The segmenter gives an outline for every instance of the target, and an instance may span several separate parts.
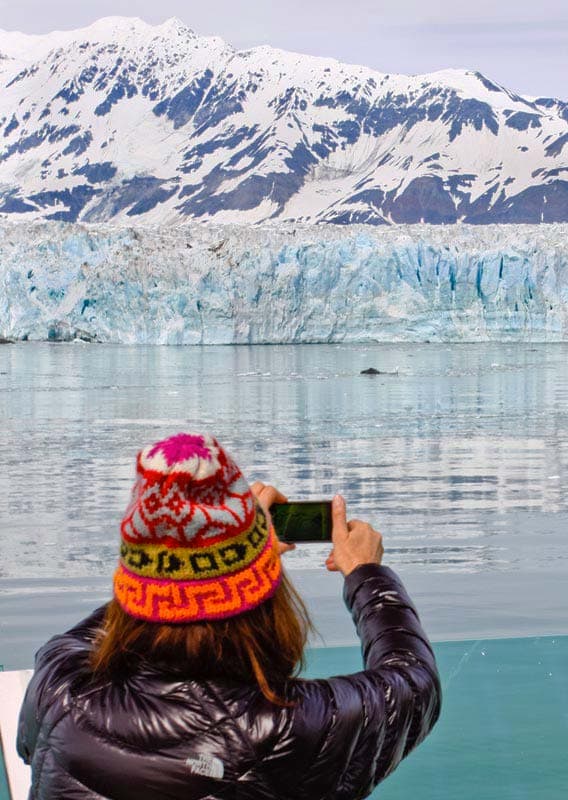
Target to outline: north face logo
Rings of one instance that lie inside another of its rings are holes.
[[[193,774],[220,780],[224,777],[224,763],[217,757],[201,754],[194,757],[190,757],[186,759],[185,763]]]

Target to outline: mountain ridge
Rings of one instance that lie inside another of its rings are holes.
[[[368,67],[261,46],[237,51],[218,37],[201,37],[176,17],[154,27],[137,18],[107,17],[76,31],[60,31],[41,36],[0,32],[0,83],[0,217],[129,223],[139,216],[153,224],[187,221],[252,224],[268,221],[387,224],[427,222],[431,223],[568,222],[568,102],[555,98],[520,96],[476,71],[452,69],[412,76],[376,72]]]

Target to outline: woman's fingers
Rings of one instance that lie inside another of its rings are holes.
[[[277,489],[274,486],[265,484],[259,481],[255,481],[251,486],[251,491],[265,512],[269,511],[271,505],[275,503],[282,503],[287,501],[287,498]]]
[[[368,523],[358,519],[346,520],[344,511],[337,502],[338,498],[334,498],[333,517],[333,562],[329,562],[346,576],[358,566],[369,563],[381,564],[384,552],[382,535]],[[327,569],[331,568],[326,561]]]
[[[296,543],[287,543],[277,540],[277,546],[279,555],[281,555],[292,550],[296,548]]]
[[[339,567],[335,564],[334,551],[332,550],[325,561],[325,565],[328,571],[339,571]]]
[[[343,540],[348,534],[348,525],[346,517],[346,507],[344,498],[338,494],[333,498],[332,505],[332,539],[334,543],[338,540]]]
[[[267,515],[269,523],[271,523],[270,508],[273,504],[287,502],[286,496],[273,486],[265,484],[260,481],[256,481],[250,487],[252,493],[261,507]],[[296,547],[295,543],[287,543],[279,540],[274,532],[277,544],[277,551],[280,556],[287,552],[294,550]]]

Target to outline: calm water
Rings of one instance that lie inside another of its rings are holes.
[[[566,742],[568,738],[568,637],[546,637],[440,643],[434,646],[442,679],[444,703],[442,716],[430,736],[371,796],[379,800],[565,800],[568,777]],[[354,648],[312,650],[308,674],[322,676],[338,672],[342,674],[360,670],[360,652]]]
[[[162,348],[74,345],[23,344],[0,348],[0,660],[7,668],[30,667],[36,647],[107,599],[117,551],[118,524],[129,497],[136,451],[143,445],[180,430],[209,430],[217,435],[249,477],[274,482],[293,499],[317,498],[341,491],[348,500],[350,516],[371,520],[384,532],[386,560],[405,580],[437,649],[445,690],[444,716],[431,739],[385,784],[381,797],[394,800],[417,796],[434,800],[527,798],[560,799],[567,779],[564,750],[568,732],[568,637],[567,593],[568,577],[568,345],[419,345]],[[308,674],[334,674],[361,668],[352,625],[340,599],[341,579],[320,568],[325,553],[303,548],[288,558],[288,566],[312,610],[322,638],[315,641]],[[399,374],[373,377],[358,374],[368,365]]]
[[[568,347],[564,345],[477,345],[275,346],[176,348],[24,343],[0,348],[0,662],[12,667],[30,666],[33,650],[52,631],[106,599],[117,552],[117,526],[128,499],[138,447],[182,429],[213,431],[250,477],[273,481],[292,498],[315,498],[341,491],[347,497],[350,515],[371,520],[384,532],[388,563],[406,579],[433,639],[446,639],[568,633],[565,586],[568,576]],[[316,568],[324,556],[302,550],[288,557],[288,566],[312,606],[325,645],[347,645],[356,641],[340,599],[341,578]],[[368,365],[399,374],[373,377],[358,374]]]

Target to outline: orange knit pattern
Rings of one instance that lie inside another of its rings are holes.
[[[166,623],[179,623],[229,617],[253,608],[273,595],[280,582],[281,572],[281,561],[277,552],[274,534],[271,529],[269,541],[258,557],[247,567],[234,574],[203,581],[171,581],[146,578],[135,575],[120,565],[114,576],[114,592],[121,606],[132,616],[150,621]]]

